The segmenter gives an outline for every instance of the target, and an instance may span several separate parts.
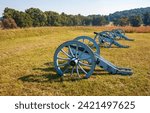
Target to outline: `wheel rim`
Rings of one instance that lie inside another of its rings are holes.
[[[110,48],[111,44],[111,42],[106,42],[102,45],[106,48]]]
[[[66,75],[67,77],[68,75],[72,77],[74,76],[75,77],[81,78],[85,77],[86,78],[90,77],[90,76],[93,72],[95,68],[96,62],[94,54],[90,48],[86,45],[80,42],[76,41],[67,41],[59,46],[56,50],[54,56],[54,64],[55,70],[56,70],[58,75],[62,76]]]
[[[112,44],[111,40],[115,40],[114,39],[110,37],[108,33],[110,32],[107,31],[103,31],[105,32],[101,32],[100,35],[99,39],[100,45],[101,46],[107,48],[109,48]]]
[[[91,48],[93,52],[98,54],[99,56],[100,52],[100,49],[96,41],[93,39],[87,36],[80,36],[76,38],[73,40],[79,41],[85,44],[90,47],[90,50]]]
[[[110,31],[104,31],[100,33],[100,34],[113,39],[115,38],[113,33]]]
[[[112,30],[113,33],[116,40],[122,39],[121,38],[119,34],[121,33],[116,29]],[[119,32],[119,33],[118,34],[118,32]]]
[[[122,34],[125,35],[125,31],[121,29],[115,29],[118,31]]]

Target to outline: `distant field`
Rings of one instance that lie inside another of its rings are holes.
[[[132,42],[122,40],[118,41],[122,44],[132,46],[128,49],[114,48],[101,48],[101,55],[105,58],[118,66],[129,67],[133,69],[134,73],[132,76],[111,75],[99,68],[97,68],[93,74],[89,79],[79,80],[72,81],[72,80],[61,82],[56,73],[53,66],[53,56],[56,49],[60,44],[68,40],[71,40],[78,36],[83,35],[94,37],[93,31],[97,31],[110,30],[115,27],[45,27],[41,28],[29,28],[25,29],[5,30],[0,30],[0,95],[149,95],[150,97],[150,27],[141,27],[137,28],[127,27],[121,27],[127,32],[126,35],[136,40]]]

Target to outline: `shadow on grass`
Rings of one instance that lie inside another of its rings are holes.
[[[121,49],[125,49],[130,48],[130,46],[128,47],[123,47],[114,46],[110,47],[106,48],[108,47],[102,47],[100,48],[107,49],[112,48],[115,49],[119,49],[117,48]],[[123,46],[128,46],[126,45],[125,45]]]
[[[34,82],[38,83],[51,82],[62,82],[61,77],[58,75],[57,75],[55,70],[53,66],[53,62],[47,62],[49,63],[45,63],[43,64],[47,67],[43,68],[44,67],[39,68],[35,68],[31,69],[34,71],[39,70],[42,72],[46,72],[46,74],[36,74],[26,75],[19,78],[17,79],[22,81],[25,82]]]
[[[83,80],[85,78],[72,77],[68,76],[70,77],[64,76],[66,77],[61,77],[58,75],[57,75],[55,70],[53,66],[53,63],[51,62],[49,63],[45,63],[44,65],[48,67],[44,68],[33,68],[34,71],[39,70],[43,72],[48,72],[45,74],[38,74],[40,75],[34,74],[28,75],[18,78],[18,80],[20,80],[24,82],[34,82],[38,83],[51,82],[49,83],[53,82],[57,82],[70,81],[74,82],[75,81]],[[100,75],[100,76],[102,75],[107,76],[105,75],[110,75],[110,74],[103,70],[99,69],[95,69],[94,74],[93,72],[92,76],[96,76]]]
[[[21,77],[18,79],[24,82],[34,82],[38,83],[51,82],[55,81],[56,82],[61,82],[60,79],[61,78],[57,75],[44,74],[42,75],[29,75]]]

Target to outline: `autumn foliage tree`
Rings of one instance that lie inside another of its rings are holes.
[[[4,29],[8,29],[17,28],[17,24],[15,23],[14,19],[10,18],[6,18],[2,20],[2,25]]]

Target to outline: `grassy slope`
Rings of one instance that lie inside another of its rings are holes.
[[[93,74],[89,79],[85,80],[78,80],[74,81],[68,80],[69,81],[60,82],[53,67],[53,55],[58,45],[66,41],[74,38],[81,35],[88,35],[94,38],[93,31],[100,31],[112,28],[92,27],[53,27],[51,28],[35,28],[12,30],[0,30],[0,95],[150,95],[150,40],[150,33],[129,33],[126,35],[135,39],[135,42],[130,42],[121,40],[120,43],[132,46],[128,49],[112,48],[108,49],[102,48],[101,53],[102,56],[115,64],[119,66],[128,67],[132,67],[135,73],[131,76],[111,75],[101,69],[97,68]]]

